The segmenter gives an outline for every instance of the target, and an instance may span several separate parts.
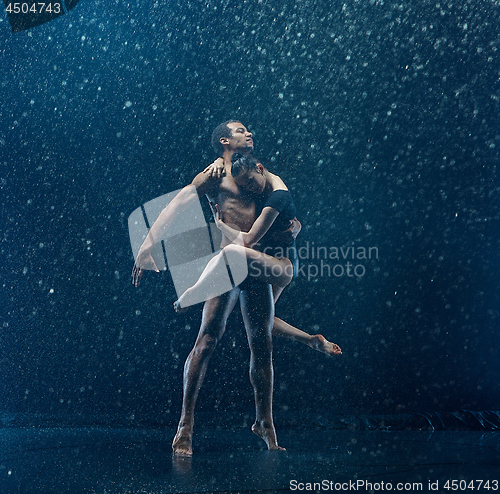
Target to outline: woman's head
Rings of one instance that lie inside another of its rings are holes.
[[[261,163],[251,154],[243,154],[238,152],[233,154],[231,159],[232,163],[231,173],[236,183],[244,189],[254,193],[261,194],[264,192],[267,180],[265,174],[265,169]]]

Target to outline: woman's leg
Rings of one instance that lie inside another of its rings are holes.
[[[246,247],[231,244],[224,249],[208,263],[196,284],[186,290],[174,304],[174,309],[178,312],[185,308],[197,303],[216,297],[232,288],[227,271],[231,272],[231,267],[241,267],[243,262],[248,264],[248,275],[264,283],[272,284],[274,301],[278,299],[284,289],[290,282],[293,276],[293,270],[291,262],[286,258],[278,259]],[[330,342],[321,335],[310,335],[278,318],[275,318],[271,335],[289,338],[300,342],[312,348],[328,355],[341,354],[340,346]],[[240,284],[243,280],[238,279],[236,283]],[[233,278],[237,277],[234,272]]]
[[[250,276],[261,282],[284,287],[291,281],[293,274],[291,262],[286,258],[278,259],[246,247],[231,244],[224,249],[208,263],[197,282],[185,291],[174,304],[174,309],[178,311],[189,306],[212,298],[232,289],[230,274],[235,284],[240,284],[246,276]]]
[[[275,317],[272,332],[272,336],[284,337],[290,339],[303,343],[311,348],[331,356],[342,353],[340,347],[336,344],[329,341],[323,336],[321,334],[311,335],[291,325],[279,318]]]
[[[341,348],[336,344],[329,341],[320,334],[315,335],[311,335],[291,325],[279,318],[275,317],[272,330],[272,336],[278,336],[294,340],[304,344],[316,350],[331,356],[337,354],[341,354]],[[273,286],[273,293],[275,304],[283,290],[284,287]]]
[[[209,261],[197,282],[185,291],[174,304],[174,309],[178,312],[182,312],[182,310],[190,306],[213,298],[232,289],[231,280],[228,275],[228,259],[224,249]],[[246,257],[240,250],[238,259],[234,259],[235,256],[231,256],[231,263],[237,263],[246,262]]]

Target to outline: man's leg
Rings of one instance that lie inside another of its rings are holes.
[[[239,289],[235,288],[219,297],[206,301],[203,308],[202,320],[197,339],[184,365],[183,384],[183,399],[182,410],[177,432],[172,445],[174,453],[188,456],[192,455],[192,437],[194,421],[194,411],[198,394],[207,370],[209,360],[218,342],[224,333],[227,319],[233,309],[238,298]]]
[[[278,446],[274,425],[272,408],[273,390],[272,338],[271,333],[274,316],[274,304],[272,290],[270,284],[252,283],[241,288],[240,299],[241,309],[251,353],[250,362],[250,378],[254,391],[256,410],[256,420],[251,430],[264,440],[270,450],[285,449]]]

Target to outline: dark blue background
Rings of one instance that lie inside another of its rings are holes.
[[[171,308],[176,295],[168,273],[147,275],[138,290],[129,284],[132,261],[126,218],[140,204],[185,185],[214,158],[209,142],[210,132],[220,122],[237,116],[254,132],[259,157],[292,188],[303,229],[297,245],[378,247],[379,258],[365,263],[364,277],[297,279],[277,304],[277,315],[309,332],[320,332],[341,345],[344,355],[333,360],[293,342],[275,340],[275,407],[277,416],[371,414],[500,409],[499,326],[499,193],[500,8],[495,0],[449,2],[425,1],[215,1],[113,2],[81,0],[75,9],[55,21],[13,35],[5,12],[0,20],[0,157],[2,194],[0,380],[0,410],[9,414],[45,414],[57,417],[126,417],[131,421],[175,421],[180,410],[182,366],[199,328],[200,308],[178,317]],[[212,362],[197,407],[210,418],[226,412],[236,424],[253,415],[252,393],[247,374],[248,351],[240,316],[236,311]]]

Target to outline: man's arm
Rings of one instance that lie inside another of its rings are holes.
[[[216,211],[211,204],[212,211],[214,215],[216,225],[222,232],[226,238],[233,242],[243,246],[253,248],[269,230],[280,212],[272,207],[264,207],[258,218],[257,218],[248,232],[242,232],[233,228],[228,225],[221,219],[218,205],[216,205]]]

